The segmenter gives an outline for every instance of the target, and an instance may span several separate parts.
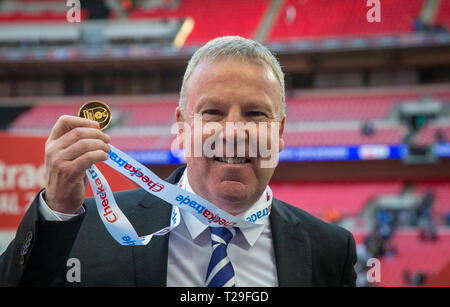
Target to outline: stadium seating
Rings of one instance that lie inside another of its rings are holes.
[[[38,105],[30,109],[15,120],[10,127],[10,129],[47,129],[52,127],[58,118],[62,115],[66,114],[70,115],[71,114],[76,115],[80,106],[74,105],[58,104],[53,105]]]
[[[441,2],[440,0],[440,5],[435,18],[434,24],[437,26],[441,25],[447,27],[445,28],[450,29],[450,1],[442,0]]]
[[[398,94],[373,94],[351,95],[342,94],[340,95],[330,95],[303,97],[287,100],[287,114],[290,120],[300,121],[333,120],[346,120],[357,119],[361,120],[378,119],[384,118],[388,116],[389,112],[393,106],[407,100],[416,99],[418,95],[409,93],[402,93]]]
[[[346,120],[357,119],[364,120],[380,118],[385,118],[388,114],[391,108],[398,100],[394,97],[385,96],[377,97],[366,97],[362,96],[356,97],[347,97],[317,97],[297,99],[291,99],[287,101],[287,114],[290,120],[306,120],[311,121],[328,119],[329,120]]]
[[[164,8],[151,9],[143,8],[136,8],[129,15],[129,19],[133,20],[146,19],[160,19],[177,18],[182,19],[190,17],[194,20],[194,27],[192,32],[187,39],[185,45],[197,45],[202,44],[215,37],[225,35],[238,35],[252,39],[270,0],[247,1],[231,0],[226,1],[216,0],[203,1],[199,0],[183,0],[178,7],[174,9]],[[40,10],[30,11],[23,9],[19,9],[7,12],[0,12],[0,23],[17,23],[32,22],[36,23],[53,22],[66,22],[66,10],[65,1],[63,4],[54,2],[59,7],[54,9],[50,6]],[[84,21],[89,14],[83,8],[81,17]],[[117,12],[112,11],[109,18],[117,18]],[[35,1],[26,1],[22,7],[28,5],[28,2],[35,4]],[[239,19],[239,23],[234,21]]]
[[[16,22],[20,23],[27,22],[66,22],[66,12],[55,12],[51,10],[42,11],[33,13],[25,13],[20,11],[16,11],[7,13],[0,13],[0,23],[9,23]]]
[[[344,37],[349,36],[412,33],[414,26],[414,22],[420,14],[424,0],[387,0],[382,3],[381,23],[369,23],[366,18],[368,9],[365,1],[353,0],[336,1],[332,0],[286,0],[280,10],[276,21],[269,31],[268,42],[296,40],[304,38]],[[152,9],[144,7],[133,9],[129,15],[129,19],[136,19],[193,18],[195,25],[193,30],[187,39],[186,45],[196,45],[204,43],[214,37],[224,35],[240,35],[246,37],[253,37],[258,27],[263,21],[264,13],[268,8],[270,0],[245,1],[233,0],[226,1],[216,0],[203,1],[198,0],[182,0],[176,8],[165,8],[161,7]],[[65,3],[55,0],[20,0],[21,8],[17,5],[14,11],[0,12],[0,23],[21,22],[66,22],[66,8]],[[434,21],[436,25],[450,26],[450,7],[448,1],[441,1]],[[116,18],[118,15],[116,11],[112,10],[109,18]],[[86,19],[88,13],[83,9],[81,18]],[[239,24],[233,21],[239,19]],[[32,6],[36,8],[30,10]]]
[[[153,18],[165,18],[174,17],[183,18],[190,17],[194,19],[195,25],[193,31],[186,41],[186,45],[192,45],[201,44],[217,36],[230,35],[238,35],[249,38],[253,37],[259,23],[270,0],[249,1],[231,0],[226,1],[216,0],[201,1],[197,0],[185,0],[180,2],[179,6],[176,10],[162,9],[150,10],[141,8],[136,9],[128,16],[132,19]]]
[[[287,100],[287,123],[284,137],[286,146],[315,146],[338,145],[376,144],[401,144],[405,135],[405,128],[390,117],[393,107],[404,102],[411,102],[424,96],[430,95],[440,99],[445,103],[450,101],[450,91],[440,86],[438,87],[406,88],[402,90],[381,89],[377,90],[359,90],[299,91],[295,96]],[[162,149],[169,149],[172,139],[170,135],[170,127],[174,122],[174,111],[178,103],[176,95],[158,97],[146,96],[139,98],[130,98],[126,101],[120,98],[120,104],[113,103],[115,98],[106,98],[111,105],[114,113],[116,128],[128,130],[132,135],[139,128],[142,134],[148,134],[151,139],[154,132],[150,131],[145,127],[167,127],[166,131],[158,130],[157,134],[162,137],[155,148]],[[11,123],[9,130],[22,131],[39,129],[48,131],[62,114],[76,114],[79,107],[73,100],[49,101],[43,100],[35,102],[35,106],[23,113]],[[416,139],[418,143],[431,143],[435,136],[435,131],[441,128],[444,138],[450,139],[449,125],[435,124],[430,124],[421,131]],[[371,122],[374,133],[366,135],[361,132],[364,122]],[[125,150],[133,150],[133,143],[128,141],[123,144]]]
[[[168,101],[166,102],[162,102],[147,104],[136,104],[118,105],[117,108],[118,111],[124,114],[129,114],[127,121],[127,126],[133,127],[137,126],[158,125],[166,125],[170,124],[174,122],[175,109],[179,102],[173,101]]]
[[[165,141],[166,136],[150,135],[140,135],[136,136],[124,135],[111,135],[111,144],[123,150],[151,150],[160,149],[161,140]]]
[[[430,241],[421,241],[417,230],[400,230],[395,232],[392,238],[392,244],[396,250],[396,255],[392,257],[386,257],[381,260],[381,283],[377,286],[408,286],[404,281],[404,273],[406,269],[412,274],[422,271],[429,276],[435,274],[447,264],[448,260],[446,256],[450,254],[450,233],[444,231],[438,234],[438,239],[436,242]]]
[[[171,125],[174,121],[175,108],[178,102],[173,101],[168,103],[159,102],[153,103],[133,103],[122,105],[112,106],[114,112],[127,119],[125,126],[130,127],[161,125]],[[52,127],[56,121],[61,115],[68,114],[76,115],[80,106],[79,104],[70,104],[62,102],[57,104],[38,104],[23,114],[14,121],[10,127],[12,130],[16,129],[20,130],[27,129],[48,129]]]
[[[399,181],[385,182],[360,182],[306,183],[301,182],[277,183],[271,183],[271,188],[278,199],[290,203],[322,219],[328,211],[334,210],[338,210],[342,217],[355,216],[359,215],[367,203],[371,198],[381,194],[398,194],[402,188],[402,183]]]
[[[450,182],[439,182],[441,181],[433,182],[425,182],[425,181],[417,184],[416,192],[421,195],[428,189],[431,189],[434,193],[435,197],[435,201],[432,207],[432,211],[434,215],[439,216],[445,215],[450,212]]]
[[[403,127],[399,125],[398,126],[383,128],[375,128],[373,135],[368,136],[363,134],[360,129],[327,129],[299,131],[286,131],[284,134],[284,139],[287,146],[315,146],[338,145],[378,144],[401,144],[404,136]]]
[[[333,210],[337,210],[342,218],[359,216],[371,200],[376,197],[382,195],[400,195],[404,186],[404,182],[400,181],[367,181],[347,182],[344,181],[340,182],[275,182],[270,184],[274,193],[279,199],[294,205],[320,218],[325,218],[326,214]],[[437,225],[442,225],[446,223],[442,219],[450,210],[450,183],[445,181],[422,181],[418,182],[411,182],[414,187],[414,194],[420,199],[428,188],[434,192],[435,198],[431,211]]]
[[[450,91],[444,86],[426,87],[409,87],[397,89],[393,88],[332,90],[317,90],[301,91],[294,93],[294,97],[287,98],[286,103],[288,122],[356,121],[368,121],[388,118],[393,107],[401,103],[409,102],[419,99],[424,96],[431,96],[442,101],[443,103],[450,104]],[[125,126],[145,126],[169,124],[173,123],[174,110],[178,103],[177,97],[160,98],[149,96],[143,99],[129,98],[124,102],[122,97],[116,111],[129,115]],[[62,114],[72,114],[77,107],[72,102],[68,102],[64,99],[59,102],[48,102],[43,98],[35,103],[34,108],[17,120],[12,127],[51,127],[51,123]]]
[[[20,2],[24,4],[35,3],[46,3],[57,2],[59,1],[60,3],[60,0],[20,0],[17,2]]]
[[[388,117],[393,107],[402,103],[419,99],[425,96],[430,96],[445,103],[450,103],[450,90],[441,87],[435,88],[429,87],[415,89],[411,88],[407,89],[394,90],[387,88],[381,88],[378,90],[369,90],[361,91],[357,90],[333,91],[312,91],[304,92],[300,91],[292,98],[286,100],[287,110],[286,110],[289,121],[311,121],[334,120],[367,120],[382,119]]]
[[[373,283],[372,286],[387,286],[385,287],[412,286],[404,282],[404,275],[407,270],[412,276],[421,271],[429,278],[436,274],[448,264],[448,257],[445,256],[450,254],[450,233],[445,228],[438,231],[438,241],[421,241],[419,230],[415,229],[397,229],[394,233],[391,239],[391,243],[395,250],[395,254],[391,256],[380,257],[381,282],[377,283]],[[363,243],[367,233],[359,231],[352,231],[356,244],[358,245]]]
[[[0,0],[0,23],[35,23],[35,24],[52,22],[51,23],[59,22],[62,23],[67,23],[66,14],[70,7],[65,0],[4,0],[2,4]],[[90,13],[86,9],[82,8],[81,11],[81,20],[86,20]]]
[[[335,1],[333,0],[287,0],[281,10],[276,23],[273,28],[269,36],[269,41],[282,41],[303,38],[313,38],[337,36],[384,34],[405,33],[412,32],[414,19],[418,17],[424,0],[390,0],[382,2],[381,23],[369,23],[366,18],[367,12],[370,8],[366,6],[366,1],[352,0]]]
[[[336,145],[379,144],[398,144],[402,142],[403,134],[403,129],[400,125],[391,127],[376,127],[373,135],[367,136],[361,133],[361,128],[343,129],[321,129],[313,130],[285,131],[284,138],[287,146],[313,146]],[[151,105],[143,106],[120,107],[117,109],[124,109],[122,115],[126,121],[125,127],[166,126],[166,135],[170,133],[170,126],[174,121],[174,105],[163,105],[155,106]],[[76,114],[78,110],[79,106],[47,106],[41,105],[33,108],[24,113],[11,124],[9,129],[13,131],[36,130],[36,129],[49,130],[60,116],[64,114]],[[139,149],[134,147],[133,143],[128,142],[119,145],[124,149],[128,150]],[[170,149],[170,140],[161,144],[158,148],[163,149]],[[137,144],[142,142],[135,142],[136,146],[140,147]],[[153,138],[150,132],[149,138]],[[129,135],[133,135],[132,131]]]
[[[441,142],[450,142],[450,122],[444,123],[435,123],[431,122],[433,123],[428,124],[421,128],[421,129],[416,136],[414,141],[418,145],[432,145],[439,141],[439,138],[441,138]]]
[[[275,23],[270,30],[268,42],[292,40],[303,38],[340,37],[359,35],[400,34],[413,32],[414,23],[423,6],[424,0],[392,0],[382,1],[381,23],[369,23],[366,18],[368,9],[365,1],[353,0],[336,1],[332,0],[286,0],[280,10]],[[183,18],[190,17],[194,19],[195,25],[194,29],[185,44],[201,44],[216,36],[237,34],[246,37],[253,37],[257,28],[262,21],[264,14],[271,0],[244,1],[234,0],[225,1],[215,0],[204,1],[198,0],[182,0],[176,8],[154,8],[138,7],[132,10],[129,15],[130,19],[167,18]],[[66,20],[66,14],[67,6],[59,0],[19,0],[13,11],[0,12],[0,23],[11,22],[62,22]],[[434,25],[450,26],[450,5],[448,1],[441,1],[434,20]],[[112,10],[109,18],[114,18],[118,16],[116,11]],[[89,14],[83,10],[83,20]],[[239,24],[233,21],[239,19]]]

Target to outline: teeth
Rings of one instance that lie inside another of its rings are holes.
[[[223,163],[234,164],[240,164],[249,162],[250,161],[246,158],[234,158],[230,157],[228,158],[218,157],[214,159],[216,160]]]

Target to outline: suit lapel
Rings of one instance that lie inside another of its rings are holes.
[[[149,244],[145,246],[136,246],[132,247],[135,266],[136,282],[136,286],[146,286],[165,287],[167,280],[167,265],[168,257],[169,233],[161,236],[154,236]],[[152,233],[169,225],[170,221],[172,206],[158,198],[146,193],[144,197],[136,207],[132,214],[133,224],[138,234],[147,234]],[[183,173],[185,167],[180,167],[165,180],[170,183],[177,183]]]
[[[309,233],[301,228],[300,221],[287,212],[282,202],[274,198],[270,217],[271,227],[273,238],[279,286],[312,286],[312,260]],[[136,280],[136,286],[166,286],[167,280],[167,266],[168,256],[169,234],[161,236],[154,236],[148,246],[138,246],[132,247],[135,266]],[[171,206],[159,199],[146,193],[146,195],[132,213],[133,224],[138,234],[149,234],[168,225],[171,213]],[[183,173],[185,167],[180,167],[166,181],[176,184]]]
[[[274,198],[270,218],[273,239],[279,286],[312,286],[312,260],[309,233],[301,228],[300,221],[289,215],[286,214],[284,206],[280,201]]]

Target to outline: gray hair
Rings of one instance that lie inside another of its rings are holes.
[[[255,41],[236,36],[225,36],[211,40],[195,52],[189,61],[184,75],[180,93],[179,106],[184,117],[186,114],[186,93],[185,93],[187,81],[195,68],[200,62],[207,60],[213,60],[217,58],[248,59],[255,60],[261,60],[269,66],[277,79],[281,88],[280,117],[280,121],[285,115],[285,88],[284,75],[277,59],[265,46]]]

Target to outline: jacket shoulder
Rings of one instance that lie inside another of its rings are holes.
[[[307,236],[311,250],[313,273],[313,285],[355,286],[356,274],[354,270],[354,266],[357,258],[354,238],[350,231],[337,225],[327,223],[299,208],[278,200],[276,200],[274,206],[274,213],[282,216],[290,224],[294,226],[297,231],[307,232]]]

